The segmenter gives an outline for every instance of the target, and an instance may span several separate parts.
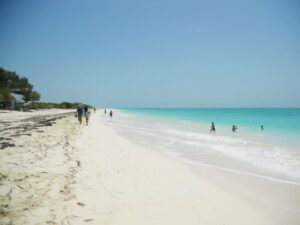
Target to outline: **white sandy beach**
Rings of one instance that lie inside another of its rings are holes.
[[[222,186],[222,182],[215,182],[211,177],[233,178],[225,172],[207,168],[199,169],[199,167],[192,169],[181,162],[131,142],[118,134],[110,127],[96,119],[97,114],[92,114],[90,126],[79,126],[73,114],[68,111],[52,111],[49,115],[48,111],[28,113],[0,113],[0,122],[1,141],[6,143],[0,151],[0,195],[1,215],[0,224],[99,224],[122,225],[126,224],[135,225],[147,224],[176,225],[194,224],[201,225],[260,225],[283,224],[278,220],[233,190],[226,185]],[[300,224],[296,217],[291,219],[286,219],[287,224]],[[273,187],[273,186],[260,185],[259,187]]]

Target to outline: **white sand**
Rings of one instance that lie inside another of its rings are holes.
[[[260,211],[234,193],[214,184],[188,168],[180,162],[134,144],[120,136],[111,128],[102,124],[92,114],[90,126],[79,126],[73,115],[57,120],[53,126],[46,126],[30,131],[32,136],[24,135],[8,141],[14,141],[16,146],[8,147],[0,150],[0,193],[1,215],[0,224],[108,224],[113,225],[122,224],[139,225],[143,224],[182,225],[188,224],[207,225],[213,224],[218,225],[264,225],[275,224]],[[12,134],[2,130],[2,135],[7,137]]]
[[[66,215],[65,210],[68,206],[69,202],[68,200],[74,198],[74,192],[71,186],[74,179],[76,164],[73,149],[70,144],[78,134],[78,128],[75,123],[73,116],[58,120],[51,126],[49,120],[69,112],[64,110],[52,110],[47,112],[43,111],[30,113],[14,112],[10,113],[0,114],[0,129],[1,139],[0,143],[4,142],[16,145],[0,149],[0,224],[59,224],[53,221],[66,221]]]

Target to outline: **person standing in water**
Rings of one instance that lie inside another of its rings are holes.
[[[239,128],[235,125],[233,125],[232,130],[232,132],[234,132]]]
[[[264,130],[264,126],[262,124],[261,126],[261,130]]]
[[[113,117],[113,113],[111,109],[109,116],[110,114],[111,119]]]
[[[89,122],[90,112],[88,110],[88,109],[87,105],[84,109],[84,115],[86,122],[87,127]]]
[[[215,126],[213,121],[212,123],[210,132],[213,132],[211,131],[215,132]]]

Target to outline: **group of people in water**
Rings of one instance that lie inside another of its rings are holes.
[[[212,122],[210,132],[216,132],[216,130],[214,122]],[[232,132],[237,132],[235,131],[239,128],[235,125],[233,125],[232,128]],[[264,131],[264,126],[263,125],[260,126],[262,131],[263,129]]]

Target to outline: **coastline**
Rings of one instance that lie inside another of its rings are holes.
[[[271,190],[275,195],[282,192],[289,191],[296,202],[299,189],[293,190],[290,186],[282,188],[272,182],[267,183],[241,175],[233,175],[229,172],[219,170],[215,168],[191,167],[179,160],[157,152],[152,149],[133,142],[121,136],[114,128],[103,122],[103,120],[110,120],[99,112],[91,115],[90,126],[79,126],[76,120],[72,114],[55,119],[52,125],[37,127],[29,132],[22,130],[10,129],[11,134],[18,132],[23,136],[10,139],[15,142],[15,146],[9,146],[1,151],[1,181],[0,192],[2,205],[0,224],[121,224],[160,224],[164,225],[169,224],[179,225],[186,224],[225,224],[238,225],[242,224],[257,225],[298,224],[300,220],[298,215],[291,217],[278,212],[272,216],[273,210],[269,211],[255,199],[245,195],[242,189],[249,190],[258,187],[256,194],[260,195]],[[25,120],[27,128],[35,122]],[[18,123],[12,120],[14,125]],[[45,118],[40,121],[49,120]]]
[[[180,140],[181,136],[177,136],[176,140],[166,137],[166,130],[171,129],[176,128],[180,130],[181,126],[174,125],[174,127],[170,127],[170,123],[167,124],[157,118],[155,120],[147,121],[147,125],[151,124],[151,128],[144,124],[144,117],[140,122],[138,117],[133,117],[134,125],[132,121],[128,122],[131,116],[130,114],[125,114],[127,123],[124,123],[123,118],[118,118],[124,115],[119,115],[113,120],[99,119],[108,126],[113,127],[117,133],[134,143],[152,150],[156,153],[165,155],[184,164],[206,180],[213,183],[217,186],[227,190],[228,193],[238,196],[246,202],[250,203],[255,208],[261,210],[265,216],[271,219],[271,224],[298,224],[300,220],[300,191],[299,180],[294,180],[288,177],[266,174],[256,168],[252,173],[248,166],[240,162],[233,167],[232,159],[223,156],[221,157],[219,153],[211,155],[211,149],[207,149],[207,145],[196,145],[191,151],[190,146],[180,144]],[[155,127],[156,123],[164,129],[163,132]],[[214,144],[213,138],[208,141]],[[167,139],[162,142],[161,139]],[[201,138],[201,142],[205,141]]]
[[[240,224],[241,220],[245,224],[272,224],[263,214],[251,206],[235,197],[233,193],[224,192],[221,188],[212,184],[188,168],[182,163],[148,149],[135,144],[117,134],[113,128],[105,125],[98,120],[91,123],[90,127],[86,129],[82,135],[86,138],[79,142],[80,147],[87,146],[87,139],[89,143],[88,150],[80,155],[82,164],[91,169],[79,171],[79,183],[93,182],[93,185],[86,185],[79,189],[78,196],[85,203],[93,199],[92,205],[86,204],[84,215],[88,215],[97,224],[187,224]],[[96,213],[95,208],[100,211],[100,215]],[[251,220],[245,221],[245,218],[251,218]]]
[[[217,125],[217,132],[209,133],[209,123],[198,122],[194,122],[184,119],[179,119],[140,114],[133,113],[120,110],[116,119],[111,124],[103,121],[116,129],[118,133],[134,142],[144,143],[151,148],[161,152],[169,153],[182,158],[193,163],[199,163],[212,165],[221,169],[236,171],[241,173],[250,174],[272,180],[294,184],[300,184],[300,154],[298,144],[291,144],[284,136],[281,137],[283,141],[269,137],[268,131],[261,131],[255,132],[242,128],[236,132],[232,132],[229,128],[225,129],[223,124]],[[300,141],[294,138],[296,143]]]

